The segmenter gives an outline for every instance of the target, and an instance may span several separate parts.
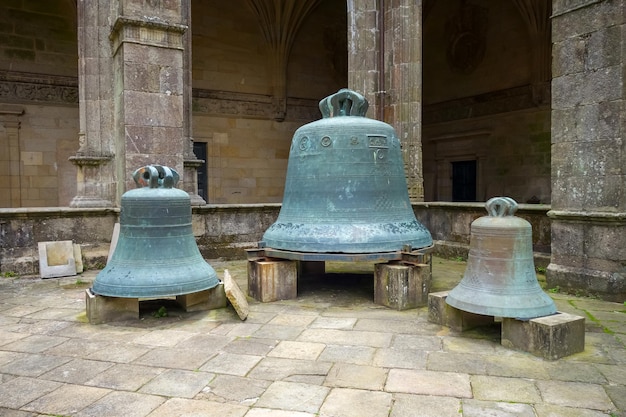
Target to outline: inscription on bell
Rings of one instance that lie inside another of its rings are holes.
[[[368,137],[369,143],[369,147],[376,148],[388,148],[388,141],[387,136],[377,135],[373,135],[369,134]]]
[[[299,146],[300,150],[304,151],[310,148],[310,144],[309,140],[307,136],[305,136],[300,139],[300,143]]]

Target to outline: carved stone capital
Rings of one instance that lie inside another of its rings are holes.
[[[107,155],[100,156],[88,155],[82,155],[78,154],[70,157],[69,160],[70,162],[77,166],[96,166],[103,165],[107,163],[112,160],[113,156]]]

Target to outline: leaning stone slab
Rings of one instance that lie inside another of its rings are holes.
[[[508,318],[503,318],[501,344],[506,347],[521,350],[546,359],[553,360],[584,351],[585,333],[585,321],[583,317],[560,312],[553,315],[536,318],[526,321]]]
[[[449,327],[454,330],[459,332],[482,326],[494,324],[494,317],[476,314],[457,309],[447,304],[446,299],[448,295],[448,290],[442,292],[430,293],[428,296],[428,318],[429,322],[438,324]]]
[[[86,289],[86,314],[90,324],[100,324],[115,321],[119,321],[132,319],[135,320],[139,319],[139,298],[130,298],[110,297],[94,294],[90,289]]]
[[[249,313],[249,306],[245,295],[240,288],[234,279],[232,279],[228,270],[224,270],[224,288],[226,296],[237,313],[241,320],[245,320]]]
[[[38,242],[39,260],[40,274],[41,278],[46,278],[70,276],[77,275],[76,267],[74,255],[74,246],[72,241],[59,241],[55,242]]]

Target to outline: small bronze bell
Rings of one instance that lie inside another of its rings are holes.
[[[320,107],[323,119],[302,126],[295,132],[291,146],[283,202],[277,221],[264,233],[263,240],[267,247],[289,251],[323,253],[371,253],[399,251],[406,247],[423,248],[432,245],[432,238],[428,230],[416,220],[409,198],[399,140],[391,126],[386,123],[364,117],[368,107],[368,101],[361,95],[346,88],[320,101]]]
[[[486,208],[490,215],[481,217],[472,222],[470,244],[467,266],[464,276],[458,285],[448,293],[446,301],[449,305],[460,310],[488,316],[525,319],[547,316],[556,313],[556,307],[552,299],[542,291],[537,280],[533,259],[532,242],[532,229],[529,222],[513,215],[517,209],[517,204],[513,199],[506,197],[495,197],[486,202]]]
[[[133,177],[137,185],[142,187],[127,192],[121,197],[120,232],[118,242],[110,261],[103,270],[99,272],[93,284],[92,291],[98,295],[127,298],[145,298],[182,295],[206,290],[217,286],[219,281],[213,268],[202,258],[193,235],[190,198],[187,192],[173,188],[180,178],[175,170],[164,166],[150,165],[134,171]]]

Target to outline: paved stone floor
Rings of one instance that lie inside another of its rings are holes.
[[[85,313],[85,292],[98,271],[91,271],[76,277],[42,280],[36,277],[0,278],[0,416],[101,416],[312,417],[460,417],[571,417],[626,416],[626,305],[550,292],[560,310],[586,317],[586,351],[553,362],[501,347],[497,326],[461,333],[427,322],[427,308],[397,311],[373,304],[372,265],[328,264],[328,275],[299,283],[298,299],[265,304],[250,300],[250,316],[242,322],[231,307],[206,312],[184,313],[168,301],[142,302],[141,319],[98,325],[88,325]],[[450,289],[461,279],[465,263],[433,259],[434,291]],[[210,262],[221,277],[226,268],[245,291],[247,284],[246,261]],[[155,318],[154,312],[163,306],[169,315]]]

